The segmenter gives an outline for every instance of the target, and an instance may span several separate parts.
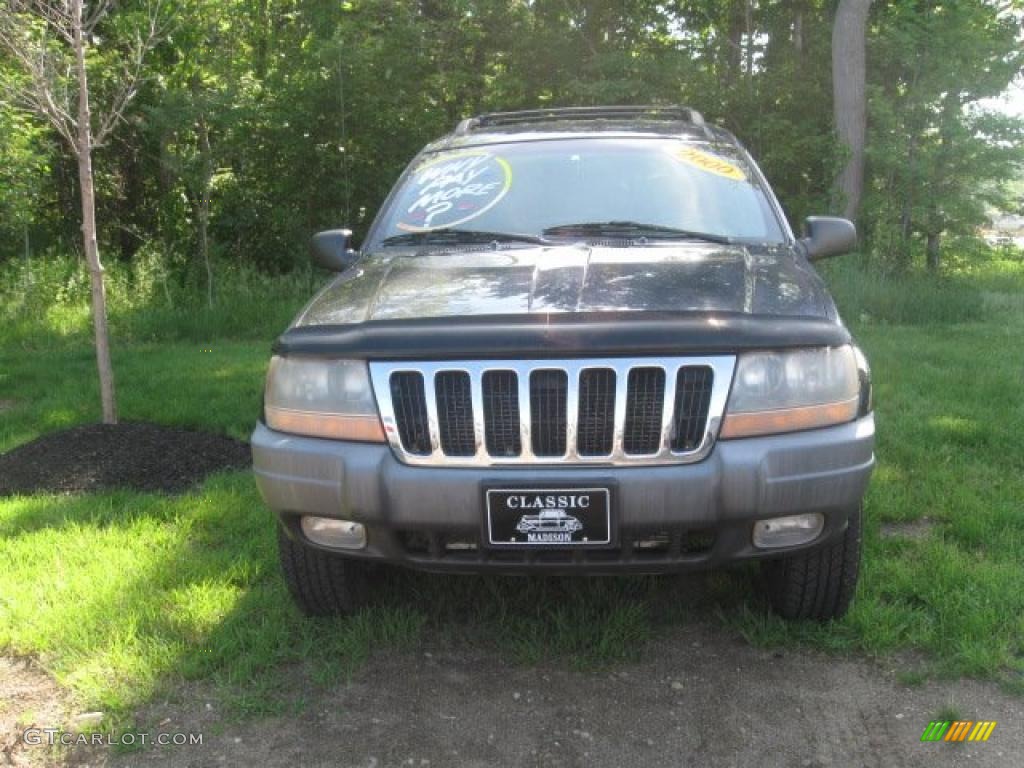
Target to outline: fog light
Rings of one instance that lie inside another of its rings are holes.
[[[302,516],[301,521],[301,528],[306,537],[315,543],[328,547],[353,550],[365,548],[366,544],[366,533],[364,525],[351,521],[311,516]]]
[[[753,528],[753,542],[756,547],[766,549],[794,546],[804,544],[813,540],[821,533],[824,523],[824,516],[819,513],[810,513],[769,519],[756,522]]]

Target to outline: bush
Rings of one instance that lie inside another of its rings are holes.
[[[1020,298],[1024,289],[1024,262],[1004,259],[989,259],[939,275],[921,272],[894,274],[870,271],[850,260],[841,260],[823,265],[821,271],[845,320],[852,323],[867,322],[920,325],[979,321],[1011,310],[1021,312]],[[1009,296],[1009,301],[993,300]],[[1013,297],[1017,298],[1015,310]]]
[[[143,249],[131,264],[112,262],[106,266],[108,309],[112,335],[119,341],[209,340],[213,338],[272,338],[282,330],[325,277],[307,268],[272,277],[250,266],[224,262],[214,263],[214,306],[207,306],[205,285],[186,268],[172,265],[157,252]],[[0,267],[0,319],[5,329],[4,343],[25,346],[42,346],[60,342],[80,343],[91,337],[90,280],[83,261],[71,257],[50,255],[29,261],[12,260]]]

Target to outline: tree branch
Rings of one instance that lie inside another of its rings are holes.
[[[99,21],[104,17],[110,8],[111,4],[110,0],[97,0],[90,11],[84,18],[82,23],[83,35],[86,37],[91,37],[94,30]]]
[[[102,146],[108,136],[123,118],[125,111],[138,92],[143,82],[143,67],[146,56],[168,33],[170,24],[168,19],[164,19],[161,0],[155,0],[149,7],[146,35],[138,34],[132,52],[131,58],[127,66],[122,84],[113,98],[104,114],[99,118],[99,126],[95,132],[94,146]]]
[[[73,48],[75,41],[76,23],[71,4],[62,0],[0,0],[0,48],[7,50],[26,75],[27,82],[15,83],[12,78],[4,87],[13,103],[46,119],[69,144],[76,154],[82,149],[77,146],[77,119],[70,105],[73,94],[68,87],[71,65],[61,66],[67,59],[66,45]],[[148,8],[146,24],[140,29],[125,63],[121,81],[105,109],[95,111],[97,128],[91,147],[101,146],[122,120],[129,105],[137,95],[144,80],[143,73],[145,57],[170,31],[170,14],[164,12],[165,0],[152,0]],[[97,0],[89,5],[88,12],[81,20],[80,40],[89,41],[96,27],[112,7],[112,0]]]
[[[66,98],[61,98],[57,95],[63,84],[55,72],[54,55],[44,32],[34,39],[27,24],[19,23],[18,15],[31,12],[23,10],[13,11],[27,7],[30,3],[8,0],[6,12],[0,16],[0,47],[6,50],[20,66],[29,81],[17,83],[9,79],[4,83],[4,89],[11,101],[22,109],[32,112],[46,119],[77,154],[78,149],[74,139],[76,124]],[[56,29],[48,21],[48,29]]]
[[[34,16],[44,21],[48,27],[66,42],[70,44],[73,40],[73,21],[68,7],[65,3],[49,2],[42,0],[8,0],[7,4],[11,13]]]

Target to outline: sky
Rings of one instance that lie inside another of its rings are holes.
[[[1024,77],[1013,83],[1004,94],[1000,98],[983,100],[980,102],[983,107],[1003,112],[1008,115],[1024,118]]]

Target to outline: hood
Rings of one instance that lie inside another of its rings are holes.
[[[369,255],[322,290],[297,319],[295,326],[340,325],[379,320],[484,315],[507,315],[615,311],[709,311],[835,319],[835,309],[819,276],[791,247],[673,243],[626,247],[580,245],[434,250],[391,249]]]

